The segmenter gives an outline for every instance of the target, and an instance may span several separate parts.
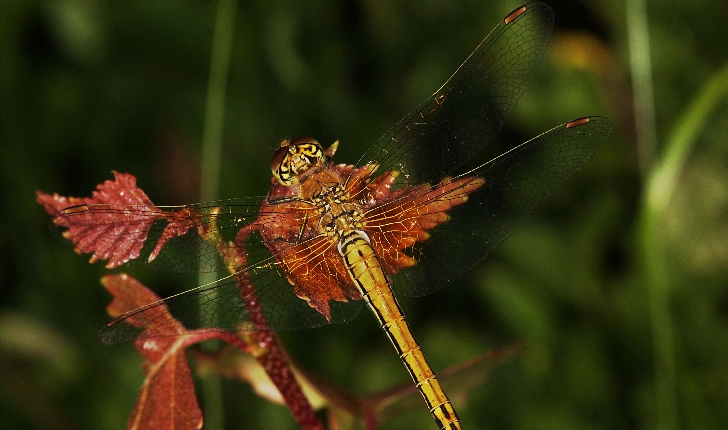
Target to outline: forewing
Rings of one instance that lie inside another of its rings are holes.
[[[400,171],[399,183],[415,184],[433,182],[450,173],[488,145],[504,125],[533,75],[547,46],[554,20],[553,11],[545,3],[531,3],[513,12],[492,31],[441,88],[406,116],[375,143],[360,160],[359,167],[373,162],[379,164],[379,172]]]
[[[521,145],[472,171],[453,179],[476,176],[485,179],[484,184],[468,196],[468,201],[447,211],[450,219],[431,230],[427,240],[415,244],[407,252],[416,260],[416,264],[394,275],[394,288],[400,293],[411,296],[425,295],[444,287],[483,259],[511,234],[535,208],[547,198],[578,170],[597,150],[611,134],[612,125],[605,117],[590,117],[563,124]],[[447,186],[447,181],[437,187]]]

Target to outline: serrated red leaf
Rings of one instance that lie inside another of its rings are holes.
[[[92,253],[91,263],[101,260],[108,260],[106,268],[113,268],[139,257],[149,230],[156,219],[165,217],[165,213],[157,209],[143,191],[136,187],[136,178],[132,175],[113,171],[115,178],[98,185],[90,198],[67,197],[56,194],[51,195],[38,191],[36,201],[43,206],[48,213],[54,216],[53,223],[58,226],[67,228],[62,235],[74,244],[77,253]]]
[[[53,222],[56,226],[68,228],[62,234],[64,238],[72,242],[77,253],[91,253],[90,263],[108,259],[106,267],[111,269],[138,258],[146,240],[147,236],[155,221],[163,219],[168,222],[149,257],[149,261],[153,260],[160,252],[164,244],[175,237],[183,235],[198,223],[198,216],[193,210],[186,208],[176,212],[167,212],[155,206],[143,191],[136,186],[136,179],[133,175],[113,171],[115,178],[98,185],[91,197],[67,197],[56,194],[51,195],[38,191],[36,201],[44,207],[47,213],[53,215]]]

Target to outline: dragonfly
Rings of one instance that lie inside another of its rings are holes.
[[[531,212],[590,159],[611,134],[611,123],[604,117],[586,117],[566,122],[476,167],[465,170],[465,163],[492,143],[523,94],[545,52],[555,19],[552,9],[544,3],[533,3],[520,7],[501,20],[441,88],[402,119],[369,148],[355,165],[333,163],[338,141],[326,149],[311,136],[283,140],[272,157],[269,195],[178,206],[155,206],[151,204],[83,204],[63,209],[53,216],[53,233],[82,251],[90,230],[68,228],[107,224],[108,245],[91,260],[108,259],[110,268],[132,261],[162,271],[184,273],[212,272],[228,274],[220,279],[121,315],[99,330],[100,340],[111,345],[142,337],[166,336],[168,319],[154,319],[162,305],[188,328],[206,330],[293,330],[351,321],[366,303],[395,348],[422,395],[439,429],[461,429],[460,420],[410,329],[394,295],[421,296],[437,291],[468,271],[504,241]],[[146,239],[136,252],[126,252],[127,239],[141,235]],[[266,323],[260,324],[245,303],[255,299]],[[226,243],[233,255],[227,254],[214,244]],[[143,331],[129,321],[147,321]]]

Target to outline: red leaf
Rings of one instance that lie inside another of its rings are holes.
[[[186,329],[168,313],[167,307],[158,303],[159,297],[129,275],[106,275],[102,280],[102,284],[114,297],[107,309],[112,316],[118,316],[150,303],[157,303],[155,314],[150,316],[148,312],[137,313],[123,321],[140,329],[142,335],[135,340],[135,348],[146,360],[143,366],[146,377],[128,424],[128,429],[173,429],[177,430],[198,429],[202,427],[202,414],[197,401],[194,386],[185,351],[189,339],[184,336]],[[155,335],[162,337],[149,338],[143,335],[144,328],[153,321],[156,327]],[[168,337],[158,331],[161,326],[169,329]]]
[[[56,226],[68,228],[61,233],[64,238],[72,242],[77,253],[92,253],[91,263],[101,260],[108,260],[106,267],[111,269],[138,258],[149,233],[155,221],[163,219],[168,222],[148,258],[151,262],[160,252],[164,244],[175,237],[184,235],[191,228],[201,224],[198,216],[191,208],[183,208],[176,212],[167,212],[155,206],[141,189],[136,187],[136,178],[132,175],[113,171],[115,178],[98,185],[91,198],[66,197],[56,194],[51,195],[38,191],[36,201],[43,206],[47,212],[53,216],[53,222]]]
[[[138,257],[147,237],[147,233],[157,218],[164,217],[165,213],[157,209],[142,190],[136,187],[136,179],[133,175],[114,172],[115,180],[109,180],[99,185],[90,198],[66,197],[55,194],[51,195],[38,191],[36,201],[43,206],[48,213],[54,215],[53,221],[56,226],[68,228],[62,233],[63,237],[73,243],[77,253],[92,253],[91,263],[101,260],[108,260],[106,268],[113,268]]]
[[[155,247],[148,257],[150,262],[157,257],[165,243],[175,237],[184,235],[191,227],[195,227],[206,224],[200,222],[199,217],[191,208],[184,208],[176,212],[166,213],[163,215],[168,223],[165,227],[160,238],[159,238]]]
[[[197,401],[192,378],[185,352],[185,343],[183,338],[165,338],[146,339],[135,341],[135,347],[147,360],[143,366],[146,377],[128,424],[127,428],[152,430],[159,429],[173,429],[177,430],[194,429],[200,429],[203,423],[202,414]]]

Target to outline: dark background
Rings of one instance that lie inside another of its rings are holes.
[[[490,381],[454,403],[466,428],[525,429],[728,428],[728,108],[725,84],[705,90],[716,73],[726,74],[728,5],[722,0],[684,2],[656,2],[647,4],[655,109],[635,116],[626,9],[621,1],[552,1],[557,25],[541,67],[498,140],[511,146],[568,120],[585,115],[605,115],[614,122],[615,133],[598,154],[483,263],[448,288],[420,299],[401,298],[402,306],[435,371],[523,338],[529,346],[519,358],[498,368]],[[34,201],[35,190],[85,197],[114,170],[132,173],[157,205],[198,202],[201,142],[216,3],[203,1],[0,1],[0,104],[0,429],[119,429],[125,425],[144,375],[131,344],[109,348],[96,339],[96,330],[108,320],[104,308],[110,297],[98,284],[105,271],[51,237],[47,229],[48,217]],[[512,1],[420,2],[244,1],[237,8],[226,102],[219,197],[228,198],[266,193],[271,155],[281,137],[310,134],[326,145],[339,138],[338,162],[352,162],[393,124],[440,86],[500,19],[520,4]],[[350,324],[282,334],[290,354],[307,369],[356,393],[367,394],[408,380],[408,375],[370,314],[363,314]],[[297,428],[287,409],[257,398],[246,383],[222,382],[226,429]],[[647,211],[648,182],[670,149],[681,148],[673,196],[656,212]],[[163,296],[195,286],[196,276],[173,276],[132,269],[132,273]],[[382,428],[435,428],[423,406],[382,424]],[[655,115],[657,145],[642,164],[638,156],[646,146],[637,136],[635,123],[649,124],[649,112]],[[700,94],[718,95],[720,101],[700,112]]]

